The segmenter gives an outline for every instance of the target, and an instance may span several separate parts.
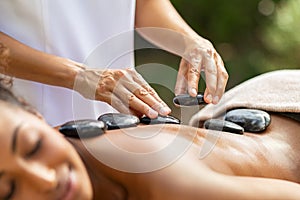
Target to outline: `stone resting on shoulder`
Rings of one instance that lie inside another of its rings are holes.
[[[260,135],[246,132],[242,135],[219,131],[174,124],[145,125],[121,129],[107,130],[101,136],[80,139],[76,138],[62,137],[58,131],[49,126],[39,117],[23,109],[19,106],[14,106],[5,99],[0,102],[1,111],[0,116],[0,144],[2,148],[0,152],[0,185],[4,190],[0,189],[0,198],[11,199],[106,199],[153,199],[158,200],[173,199],[178,200],[187,199],[191,200],[206,199],[300,199],[300,161],[299,157],[300,149],[300,123],[276,112],[270,112],[271,120],[270,125]],[[251,100],[260,98],[261,92],[257,94]],[[294,112],[299,109],[299,104],[295,104]],[[279,112],[291,112],[288,108]],[[244,105],[239,107],[249,107],[245,100]],[[201,118],[199,114],[192,119],[198,123],[195,117]],[[13,146],[16,152],[11,152]]]

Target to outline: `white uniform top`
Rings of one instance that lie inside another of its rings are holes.
[[[133,35],[135,8],[135,0],[89,0],[87,1],[77,0],[0,0],[0,30],[23,43],[41,51],[52,54],[71,59],[75,61],[85,63],[86,59],[97,50],[97,56],[93,55],[92,61],[88,63],[91,67],[114,68],[118,68],[133,67]],[[67,89],[45,85],[28,81],[15,79],[14,86],[14,90],[21,95],[37,109],[45,118],[50,125],[58,125],[70,120],[87,118],[90,119],[96,119],[101,113],[114,111],[107,103],[86,100],[75,92]]]

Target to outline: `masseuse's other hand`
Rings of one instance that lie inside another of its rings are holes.
[[[159,115],[168,115],[171,111],[169,107],[165,104],[151,86],[144,80],[142,76],[133,69],[123,69],[125,70],[117,69],[108,69],[104,70],[94,69],[86,69],[79,73],[74,84],[75,88],[73,88],[86,98],[93,99],[106,102],[122,113],[134,114],[135,115],[140,116],[144,114],[151,118],[155,118]]]
[[[179,69],[178,74],[175,90],[175,95],[188,93],[188,94],[194,97],[198,94],[198,84],[200,77],[200,72],[203,71],[205,72],[206,89],[204,93],[204,98],[207,103],[212,103],[217,104],[224,93],[228,78],[228,74],[225,69],[224,64],[220,56],[216,51],[211,43],[205,39],[199,37],[195,40],[186,40],[186,45],[185,52],[181,61]]]

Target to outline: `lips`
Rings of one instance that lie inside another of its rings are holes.
[[[61,188],[62,186],[61,192],[59,196],[58,200],[73,200],[75,198],[76,188],[77,183],[75,173],[71,168],[68,174],[67,179],[65,181],[61,183]]]

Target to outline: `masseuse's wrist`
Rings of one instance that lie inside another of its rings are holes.
[[[193,46],[198,46],[200,48],[205,49],[209,49],[214,48],[212,43],[208,40],[207,39],[200,36],[196,34],[193,34],[189,36],[185,36],[185,41],[186,47]]]
[[[77,70],[77,74],[75,78],[73,86],[71,89],[80,93],[85,98],[94,100],[96,98],[96,94],[98,86],[98,83],[103,73],[103,70],[98,70],[85,68],[81,68],[83,69]]]
[[[60,78],[61,82],[59,83],[61,84],[60,86],[73,90],[77,79],[78,79],[79,74],[83,73],[84,70],[85,72],[86,66],[85,68],[84,64],[80,63],[67,59],[62,58],[64,59],[60,62],[62,66],[62,69],[64,69],[60,75],[58,76],[62,76]]]

